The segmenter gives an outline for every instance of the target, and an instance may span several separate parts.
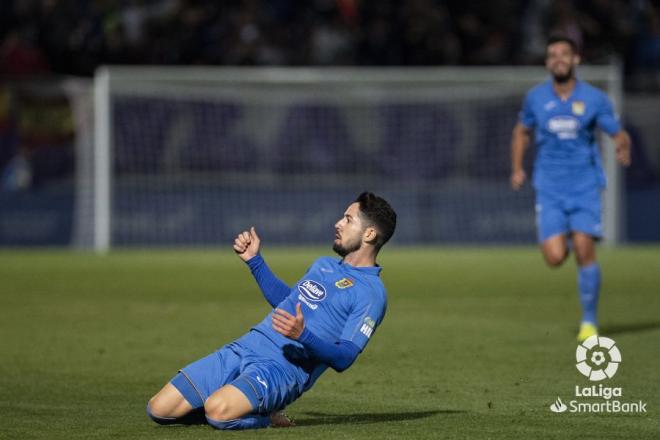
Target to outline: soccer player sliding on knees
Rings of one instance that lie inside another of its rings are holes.
[[[572,246],[578,267],[578,289],[582,310],[582,317],[577,339],[582,341],[597,333],[597,309],[601,280],[600,267],[596,259],[595,241],[602,237],[601,213],[601,192],[605,185],[605,177],[595,133],[597,127],[612,137],[616,148],[616,158],[624,167],[630,164],[630,137],[621,126],[605,93],[576,77],[575,70],[580,61],[576,44],[566,37],[550,37],[546,49],[546,67],[552,78],[533,88],[527,93],[519,119],[513,131],[511,146],[511,159],[512,169],[510,182],[513,189],[518,190],[526,180],[523,164],[524,155],[533,133],[538,150],[534,166],[533,183],[536,193],[536,209],[538,238],[545,261],[550,267],[559,267],[569,256],[568,240],[572,240]]]
[[[386,310],[386,293],[379,276],[381,269],[376,262],[377,254],[395,231],[396,213],[385,200],[365,191],[350,205],[336,225],[333,249],[342,259],[324,257],[317,259],[293,287],[288,286],[274,275],[260,254],[260,239],[254,227],[237,235],[233,245],[234,251],[248,266],[268,303],[274,308],[262,321],[251,328],[245,335],[181,369],[147,404],[147,415],[158,424],[182,424],[207,423],[217,429],[248,429],[272,426],[292,426],[291,422],[281,411],[312,387],[321,374],[329,367],[339,372],[349,368],[364,349],[383,318]]]

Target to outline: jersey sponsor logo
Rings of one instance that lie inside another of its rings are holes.
[[[571,116],[556,116],[548,120],[547,127],[548,130],[556,135],[560,140],[575,139],[578,137],[578,131],[580,127],[579,121],[575,118]]]
[[[375,326],[375,321],[371,318],[368,315],[364,320],[362,325],[360,329],[360,332],[364,334],[367,338],[370,338],[374,330]]]
[[[318,304],[314,304],[308,300],[301,294],[299,294],[298,297],[299,300],[311,309],[314,310],[315,310],[318,308]]]
[[[343,278],[341,279],[335,283],[335,286],[340,289],[344,289],[352,287],[354,284],[352,280],[347,278]]]
[[[572,113],[578,116],[584,115],[586,108],[586,104],[582,101],[574,101],[572,104]]]
[[[307,299],[314,302],[319,302],[324,300],[326,296],[326,291],[322,284],[312,280],[305,280],[298,285],[298,289],[301,294]]]

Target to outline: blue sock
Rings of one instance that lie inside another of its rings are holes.
[[[155,422],[160,425],[171,425],[176,424],[191,425],[206,424],[203,407],[194,409],[187,414],[181,417],[161,417],[154,415],[151,409],[150,404],[147,404],[146,410],[148,417],[152,419]]]
[[[234,430],[267,428],[271,424],[269,416],[255,415],[249,415],[241,418],[224,421],[219,421],[212,419],[207,416],[207,420],[210,425],[217,429],[224,430]]]
[[[600,287],[601,277],[600,267],[596,261],[592,264],[578,268],[578,284],[580,300],[583,311],[582,322],[588,322],[597,325],[597,318],[596,318]]]

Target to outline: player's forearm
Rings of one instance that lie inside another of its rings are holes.
[[[260,288],[265,298],[272,307],[276,306],[290,294],[290,287],[276,277],[259,253],[246,262],[249,267],[251,272]]]
[[[312,356],[340,373],[351,366],[359,354],[359,348],[351,342],[343,340],[336,344],[328,343],[315,335],[305,327],[302,333],[298,339],[305,347]]]
[[[522,124],[518,123],[513,131],[511,145],[511,163],[512,171],[519,171],[523,169],[523,161],[526,150],[530,140],[530,136],[528,131]]]

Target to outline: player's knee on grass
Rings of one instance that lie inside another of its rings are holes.
[[[168,425],[177,423],[177,417],[169,417],[165,416],[158,410],[154,410],[151,401],[147,403],[146,410],[148,417],[153,421],[158,424],[163,425]]]
[[[206,420],[203,408],[194,409],[188,413],[180,417],[165,417],[159,415],[152,410],[151,403],[148,403],[146,410],[148,416],[151,420],[160,425],[171,425],[175,424],[192,425],[205,424]]]
[[[197,402],[189,396],[187,399],[175,385],[178,384],[180,388],[182,383],[189,383],[180,373],[171,382],[167,384],[154,396],[149,401],[147,405],[147,415],[155,422],[161,424],[166,424],[181,423],[182,418],[191,413],[194,408],[188,400],[193,400],[196,408],[204,405],[200,398]]]
[[[240,418],[236,416],[237,412],[225,399],[217,398],[211,401],[211,397],[205,404],[206,417],[208,424],[217,429],[222,430],[231,430],[254,429],[268,426],[269,422],[265,423],[260,416]]]
[[[233,385],[229,384],[224,386],[212,394],[204,403],[204,407],[207,417],[217,421],[225,421],[237,419],[253,412],[256,407],[240,389]]]
[[[147,404],[147,415],[155,421],[158,421],[155,419],[163,419],[176,418],[176,415],[172,414],[172,407],[171,403],[162,398],[158,394],[157,396],[152,397]]]
[[[209,418],[218,421],[223,421],[230,420],[236,417],[230,406],[229,402],[222,398],[213,398],[213,395],[205,402],[204,407],[207,418]]]

